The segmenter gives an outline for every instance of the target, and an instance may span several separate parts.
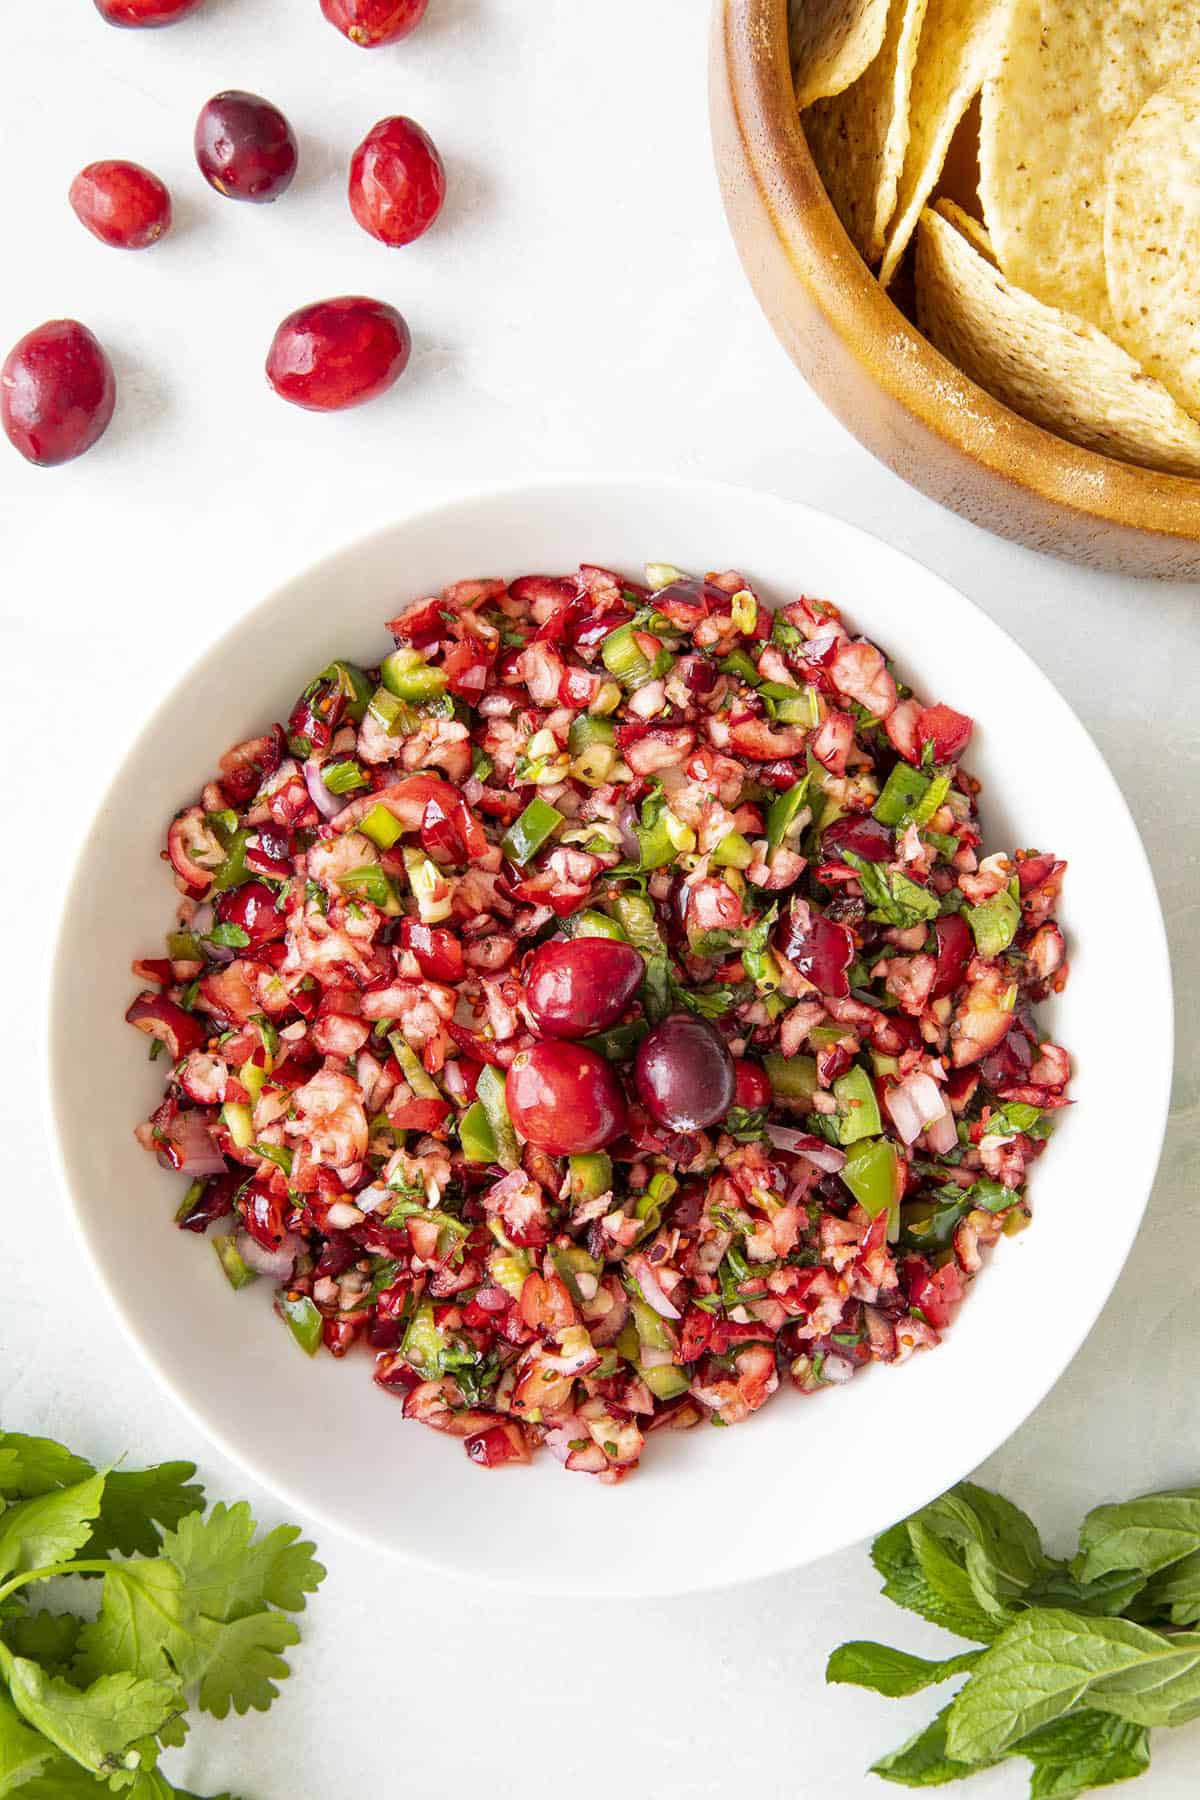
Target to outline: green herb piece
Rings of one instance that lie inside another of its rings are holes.
[[[889,923],[903,929],[937,916],[941,910],[938,896],[897,871],[891,872],[847,849],[841,852],[841,860],[856,871],[865,897],[874,910],[868,915],[875,921]]]
[[[892,769],[872,811],[878,821],[890,827],[898,826],[915,812],[927,795],[931,784],[927,776],[903,761],[898,761]]]
[[[173,961],[203,961],[203,953],[199,938],[192,931],[176,931],[167,934],[166,943],[169,958]]]
[[[626,940],[647,956],[664,952],[665,947],[652,904],[643,894],[618,893],[611,902],[613,912]]]
[[[977,949],[981,957],[993,958],[1011,946],[1021,921],[1021,907],[1007,889],[1003,889],[978,905],[964,907],[963,911],[972,931]]]
[[[540,797],[535,797],[509,828],[502,841],[501,848],[507,858],[523,868],[563,824],[564,815]]]
[[[774,798],[767,809],[766,818],[766,834],[769,847],[773,849],[779,846],[796,823],[807,802],[811,776],[806,774],[801,780]]]
[[[743,648],[738,648],[719,661],[718,667],[722,673],[732,676],[754,687],[759,685],[760,679],[756,665]]]
[[[245,859],[246,849],[251,833],[249,829],[239,829],[233,834],[228,843],[224,860],[214,875],[210,892],[215,895],[232,889],[254,879],[254,872],[248,868]]]
[[[646,1020],[638,1020],[628,1024],[616,1026],[582,1040],[584,1046],[603,1056],[610,1061],[622,1063],[632,1058],[642,1038],[648,1034],[649,1026]]]
[[[378,864],[362,866],[348,871],[336,878],[337,886],[346,894],[365,900],[390,916],[398,916],[402,909],[392,883],[382,868]]]

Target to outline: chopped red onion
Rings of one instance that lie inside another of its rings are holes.
[[[302,1246],[300,1238],[291,1233],[285,1236],[277,1250],[268,1250],[246,1231],[240,1230],[236,1237],[236,1248],[244,1263],[257,1274],[282,1282],[291,1278]]]
[[[179,1154],[178,1171],[192,1179],[226,1173],[225,1158],[214,1142],[202,1112],[186,1110],[179,1113],[169,1128],[171,1143]]]
[[[827,1143],[819,1137],[780,1125],[767,1124],[767,1137],[774,1147],[788,1152],[800,1154],[825,1173],[837,1173],[844,1166],[846,1159],[845,1152]]]
[[[886,1097],[887,1109],[903,1142],[908,1146],[914,1142],[926,1125],[931,1125],[948,1112],[943,1092],[927,1073],[916,1072],[888,1090]]]
[[[638,1256],[631,1259],[629,1267],[637,1280],[646,1301],[661,1317],[677,1320],[682,1316],[661,1287],[651,1265],[645,1256]]]
[[[344,796],[333,795],[323,780],[319,764],[312,760],[307,760],[303,765],[303,774],[306,787],[312,801],[325,819],[332,820],[343,810],[346,804]]]

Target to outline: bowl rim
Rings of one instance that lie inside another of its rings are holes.
[[[788,29],[788,0],[714,0],[713,51],[724,54],[735,126],[762,203],[797,280],[804,286],[825,321],[873,382],[938,441],[984,468],[988,475],[1088,521],[1109,524],[1186,545],[1200,541],[1200,478],[1158,471],[1083,448],[1024,418],[988,393],[934,347],[882,287],[850,241],[813,162],[795,102]],[[859,320],[861,328],[853,337],[844,329],[847,318]],[[717,53],[712,78],[719,80]]]
[[[157,703],[125,745],[94,808],[92,825],[102,821],[132,759],[173,715],[201,671],[220,663],[249,619],[276,605],[291,588],[333,571],[346,559],[411,527],[448,519],[468,507],[522,495],[539,504],[552,503],[555,493],[627,487],[704,497],[710,504],[765,503],[829,526],[909,564],[921,581],[942,588],[1002,638],[1029,669],[1030,681],[1067,713],[1106,802],[1122,816],[1153,905],[1152,941],[1144,949],[1145,989],[1157,999],[1156,1038],[1163,1078],[1152,1099],[1138,1199],[1122,1213],[1122,1229],[1108,1232],[1112,1263],[1045,1370],[1025,1388],[1018,1414],[978,1458],[994,1455],[1042,1403],[1076,1357],[1116,1286],[1143,1220],[1159,1164],[1168,1119],[1174,1050],[1173,984],[1166,929],[1154,874],[1133,815],[1101,751],[1066,699],[1017,640],[955,585],[909,553],[833,513],[774,493],[724,481],[626,471],[523,477],[449,491],[339,544],[292,571],[224,627]],[[691,1570],[686,1578],[668,1573],[660,1583],[630,1582],[607,1570],[598,1583],[578,1580],[558,1566],[534,1578],[491,1563],[482,1571],[425,1549],[418,1536],[399,1543],[343,1518],[328,1504],[266,1465],[227,1432],[219,1414],[171,1374],[150,1334],[142,1331],[105,1264],[100,1233],[90,1220],[84,1181],[73,1178],[67,1147],[69,1119],[58,1071],[70,1055],[71,988],[78,959],[76,921],[90,896],[87,867],[90,830],[82,834],[74,865],[63,888],[57,927],[51,935],[42,1095],[54,1166],[83,1256],[131,1348],[201,1436],[263,1489],[322,1529],[404,1563],[486,1584],[496,1590],[647,1599],[726,1589],[777,1577],[863,1541],[855,1532],[833,1533],[816,1557],[806,1556],[797,1540],[781,1558],[759,1562],[745,1574]],[[943,1491],[940,1481],[922,1488],[921,1506]]]

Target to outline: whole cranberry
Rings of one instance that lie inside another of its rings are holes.
[[[74,319],[49,320],[23,337],[8,355],[0,372],[0,422],[13,446],[32,463],[51,467],[83,455],[103,434],[113,415],[116,393],[113,371],[104,349],[91,331]]]
[[[170,25],[198,9],[204,0],[94,0],[97,10],[108,23],[119,27],[148,28]]]
[[[69,191],[69,203],[82,224],[100,241],[112,247],[135,250],[151,246],[166,232],[172,220],[170,193],[156,175],[137,164],[116,159],[90,163],[74,178]]]
[[[382,244],[409,244],[428,229],[441,211],[446,194],[446,174],[432,138],[413,120],[399,116],[374,124],[350,160],[350,209],[361,226]]]
[[[517,1055],[506,1076],[506,1101],[513,1124],[523,1140],[554,1156],[598,1151],[621,1134],[626,1122],[626,1103],[612,1066],[602,1057],[584,1046],[557,1040],[542,1040]]]
[[[427,0],[320,0],[322,14],[353,43],[361,47],[371,48],[398,41],[411,33],[420,22],[426,10]]]
[[[642,955],[628,943],[601,937],[584,937],[560,942],[548,942],[535,951],[526,972],[526,1003],[538,1030],[552,1037],[579,1038],[608,1028],[623,1015],[646,975]]]
[[[364,297],[346,296],[306,305],[289,314],[278,327],[267,357],[266,370],[270,383],[281,397],[310,411],[333,411],[364,403],[389,389],[404,371],[409,359],[412,338],[400,312],[385,303]]]
[[[722,1119],[734,1102],[736,1091],[736,1068],[724,1039],[711,1023],[688,1011],[669,1014],[640,1042],[635,1063],[635,1079],[639,1096],[653,1120],[672,1131],[691,1132]]]
[[[299,156],[296,140],[285,116],[267,100],[247,92],[229,89],[208,100],[197,119],[194,140],[195,156],[203,176],[216,191],[232,199],[257,203],[273,202],[289,187],[296,171]]]

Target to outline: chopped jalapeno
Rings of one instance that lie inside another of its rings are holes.
[[[555,833],[564,820],[564,815],[540,797],[535,797],[508,830],[500,846],[506,858],[523,867]]]

